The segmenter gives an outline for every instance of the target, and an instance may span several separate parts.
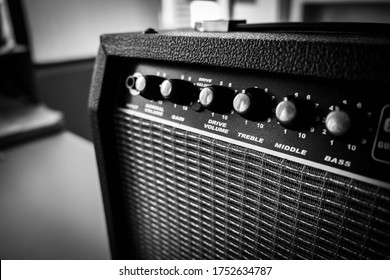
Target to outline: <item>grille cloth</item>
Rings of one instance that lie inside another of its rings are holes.
[[[360,259],[365,258],[390,259],[390,190],[381,188],[315,168],[166,125],[132,116],[118,110],[116,114],[116,128],[122,189],[130,234],[133,238],[131,242],[139,259],[323,259]]]

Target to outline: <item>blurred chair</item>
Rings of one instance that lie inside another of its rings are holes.
[[[63,117],[62,113],[48,109],[39,99],[37,95],[28,39],[22,10],[20,1],[15,0],[9,1],[1,0],[0,27],[1,31],[0,48],[0,146],[12,144],[55,131],[57,131],[63,127]]]
[[[38,93],[37,78],[31,57],[31,46],[25,22],[21,0],[0,0],[0,152],[0,259],[106,259],[110,257],[104,216],[93,144],[63,129],[63,113],[47,108]],[[49,89],[54,96],[61,93],[54,88]],[[88,84],[90,77],[84,76]],[[85,96],[90,85],[86,85]],[[70,78],[67,83],[73,83]],[[83,110],[86,112],[86,103]]]

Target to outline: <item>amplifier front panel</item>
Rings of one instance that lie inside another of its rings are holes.
[[[115,119],[120,186],[127,217],[125,226],[132,248],[138,258],[153,259],[230,259],[353,258],[390,258],[390,182],[386,134],[387,108],[390,102],[384,86],[320,80],[260,73],[169,64],[157,64],[124,60],[123,73],[118,73],[120,81]],[[125,85],[127,77],[136,72],[171,79],[180,79],[194,84],[200,89],[213,85],[227,86],[238,93],[254,87],[265,89],[276,105],[287,95],[308,101],[315,105],[315,113],[312,125],[304,129],[287,129],[276,120],[274,108],[271,116],[260,121],[253,121],[242,117],[233,110],[224,114],[194,108],[197,104],[181,105],[165,100],[153,101],[138,95],[132,95]],[[347,138],[332,137],[324,127],[325,116],[338,104],[344,104],[361,115],[358,132]]]
[[[128,67],[122,77],[120,106],[146,115],[155,116],[162,120],[172,122],[206,134],[212,133],[216,137],[237,142],[240,145],[250,145],[262,151],[317,166],[343,175],[352,176],[389,187],[390,183],[390,147],[389,128],[386,127],[386,120],[390,120],[390,96],[386,93],[390,90],[383,85],[361,84],[355,82],[345,83],[333,81],[305,79],[298,77],[271,75],[226,69],[215,70],[211,68],[190,67],[186,68],[169,64],[155,65],[145,62]],[[180,105],[165,100],[153,101],[146,99],[141,96],[132,96],[124,85],[126,78],[134,72],[139,72],[145,75],[154,75],[163,77],[167,79],[183,79],[195,84],[200,88],[211,85],[226,85],[238,93],[254,86],[266,90],[273,99],[274,107],[287,96],[298,96],[298,99],[304,99],[316,106],[312,125],[305,129],[291,130],[279,124],[273,113],[266,119],[259,121],[251,121],[237,114],[234,110],[225,114],[220,114],[207,110],[199,112],[192,110],[191,106]],[[331,109],[340,104],[346,104],[350,111],[354,110],[360,117],[352,120],[355,124],[357,132],[344,140],[329,135],[324,123],[327,115]]]
[[[116,117],[123,195],[129,220],[128,229],[134,237],[133,243],[140,259],[241,259],[350,258],[354,259],[369,258],[390,258],[390,224],[389,220],[390,206],[390,191],[385,189],[315,168],[211,138],[118,111]]]

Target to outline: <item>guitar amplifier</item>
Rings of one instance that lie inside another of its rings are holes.
[[[89,107],[113,259],[390,259],[390,39],[389,26],[377,24],[284,24],[250,25],[243,23],[225,22],[227,29],[223,31],[212,22],[212,31],[206,23],[197,26],[199,31],[173,31],[102,35],[92,83]]]

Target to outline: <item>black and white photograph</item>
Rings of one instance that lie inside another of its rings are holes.
[[[284,260],[304,261],[297,264],[325,269],[327,263],[363,266],[372,265],[372,271],[388,266],[390,257],[390,0],[66,0],[0,0],[0,257],[5,267],[19,264],[17,260],[64,261],[77,260],[104,260],[115,267],[114,278],[143,276],[194,279],[232,278],[247,279],[272,278],[287,272]],[[162,269],[168,261],[182,262],[192,269]],[[333,274],[334,278],[348,277],[346,266],[342,274]],[[292,273],[292,279],[310,279],[297,274]],[[319,272],[314,269],[310,273],[314,278]]]

